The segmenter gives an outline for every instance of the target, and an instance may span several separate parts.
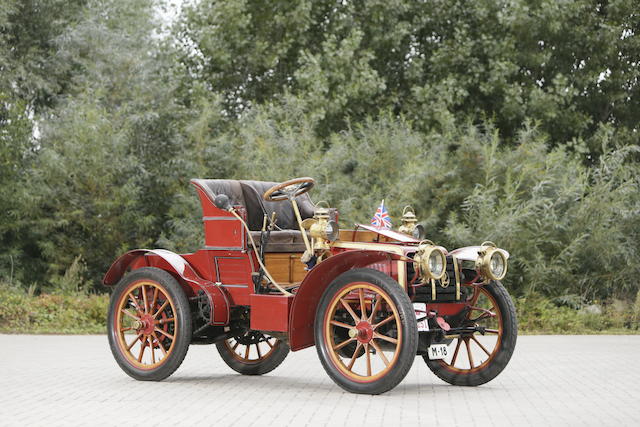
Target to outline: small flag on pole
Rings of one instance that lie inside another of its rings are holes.
[[[386,228],[390,229],[392,226],[391,219],[385,206],[384,205],[384,198],[380,205],[377,209],[374,215],[371,220],[371,224],[376,227],[381,228]]]

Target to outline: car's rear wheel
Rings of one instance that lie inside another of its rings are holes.
[[[483,332],[470,332],[457,335],[448,346],[451,350],[446,358],[441,360],[430,360],[427,354],[422,356],[431,371],[447,383],[464,386],[477,386],[492,380],[506,367],[513,353],[517,338],[517,323],[514,305],[506,290],[499,281],[484,285],[474,285],[468,288],[467,292],[470,309],[457,324],[452,324],[453,327],[480,327]]]
[[[326,371],[333,381],[346,390],[354,393],[379,394],[394,388],[407,374],[416,356],[418,340],[417,326],[412,305],[404,289],[394,280],[384,273],[370,269],[354,269],[342,274],[333,281],[325,291],[316,312],[315,329],[315,340],[318,354]]]
[[[227,365],[237,372],[244,375],[260,375],[265,374],[273,370],[281,364],[287,356],[289,352],[289,346],[284,342],[276,338],[258,331],[248,331],[244,334],[216,343],[218,352]]]
[[[107,326],[110,348],[119,366],[130,376],[139,380],[161,380],[169,376],[180,366],[187,352],[191,336],[191,316],[188,301],[180,285],[173,276],[161,269],[145,267],[127,274],[117,285],[112,295],[109,309]]]

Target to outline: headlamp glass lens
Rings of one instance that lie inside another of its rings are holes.
[[[494,252],[490,259],[490,269],[492,273],[495,277],[500,277],[503,275],[505,268],[505,262],[503,256],[498,252]]]
[[[443,259],[440,252],[435,250],[430,254],[428,262],[429,269],[434,276],[439,276],[442,274],[444,267]]]
[[[332,220],[327,222],[327,224],[325,228],[326,239],[332,242],[338,239],[339,235],[339,227],[337,223]]]

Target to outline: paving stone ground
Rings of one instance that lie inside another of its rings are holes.
[[[0,335],[0,426],[113,425],[140,426],[150,425],[281,426],[417,426],[554,425],[585,426],[640,426],[640,336],[521,336],[510,364],[498,378],[482,387],[468,388],[447,385],[432,374],[421,359],[417,358],[410,372],[398,387],[380,397],[345,393],[325,375],[314,348],[292,353],[278,369],[262,377],[240,376],[226,366],[213,346],[192,346],[181,368],[171,378],[159,383],[135,381],[122,372],[113,359],[105,336],[38,336]]]

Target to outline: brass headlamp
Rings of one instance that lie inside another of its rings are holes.
[[[443,250],[435,245],[434,243],[428,240],[423,240],[418,246],[418,248],[414,258],[418,271],[422,279],[426,281],[431,280],[440,280],[446,275],[446,257]]]
[[[505,251],[498,248],[493,242],[487,241],[481,244],[481,248],[478,252],[478,256],[475,267],[478,272],[486,278],[490,280],[500,280],[505,277],[507,270],[507,255]]]
[[[328,242],[332,242],[338,239],[339,235],[339,228],[337,223],[330,219],[330,215],[328,203],[326,207],[321,207],[319,202],[314,213],[313,222],[309,227],[310,236],[314,239],[313,246],[314,249],[326,250],[330,248]]]

